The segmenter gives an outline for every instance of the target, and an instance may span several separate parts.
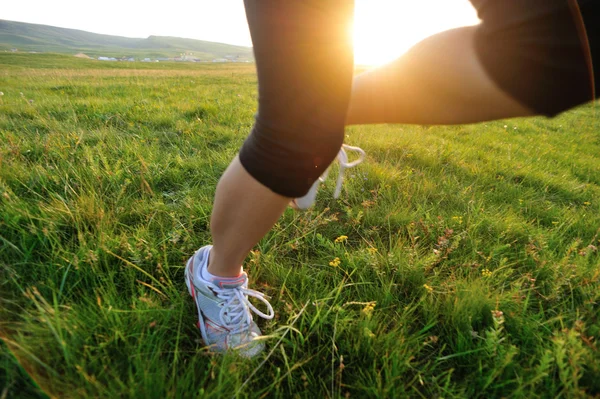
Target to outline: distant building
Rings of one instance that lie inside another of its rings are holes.
[[[11,48],[11,52],[16,52],[19,50],[16,48]]]
[[[231,62],[245,62],[240,58],[243,58],[239,55],[226,55],[224,58]]]
[[[98,57],[98,60],[103,61],[117,61],[117,59],[113,57],[107,57],[102,56]]]

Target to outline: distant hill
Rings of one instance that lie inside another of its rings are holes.
[[[242,61],[253,59],[252,49],[247,47],[190,39],[172,37],[152,36],[145,38],[131,38],[93,33],[79,30],[4,20],[0,20],[0,51],[16,48],[20,51],[54,52],[71,54],[82,53],[94,57],[104,56],[111,57],[162,58],[176,57],[183,53],[192,53],[194,58],[205,60],[236,57]]]

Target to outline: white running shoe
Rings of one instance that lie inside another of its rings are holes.
[[[339,163],[339,172],[336,184],[336,188],[334,194],[334,198],[337,199],[341,193],[341,191],[345,169],[353,167],[363,162],[366,155],[364,151],[360,148],[343,144],[337,156]],[[315,201],[319,185],[327,179],[330,167],[328,167],[321,177],[315,181],[307,194],[302,197],[291,200],[291,206],[296,209],[305,210],[311,207]],[[354,151],[359,153],[359,158],[352,162],[348,162],[348,157],[346,150]]]
[[[264,349],[264,344],[257,338],[261,336],[261,331],[253,320],[251,311],[263,318],[271,320],[274,316],[274,311],[264,294],[254,290],[248,289],[248,279],[245,271],[235,278],[215,278],[210,281],[204,278],[212,245],[201,247],[188,261],[185,270],[185,279],[190,295],[194,298],[198,312],[198,326],[205,344],[214,352],[224,352],[228,350],[236,350],[244,357],[253,357]],[[248,300],[249,296],[256,298],[266,305],[268,314],[261,312]]]

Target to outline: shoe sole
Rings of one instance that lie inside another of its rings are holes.
[[[313,184],[307,194],[302,197],[292,199],[290,203],[291,207],[297,210],[303,211],[309,209],[315,202],[319,186],[325,179],[319,177]]]
[[[198,315],[198,319],[197,326],[201,333],[202,338],[205,344],[209,347],[212,346],[208,344],[209,341],[205,329],[205,321],[201,311],[196,300],[195,295],[195,288],[191,279],[190,274],[193,275],[194,269],[193,270],[195,254],[189,258],[186,264],[185,273],[185,280],[188,291],[190,295],[194,300]]]
[[[366,156],[365,152],[360,148],[343,144],[336,157],[336,158],[340,163],[340,168],[333,198],[336,199],[341,195],[341,184],[345,169],[353,167],[363,162],[363,161]],[[330,171],[331,165],[325,171],[313,184],[307,193],[302,197],[292,199],[289,205],[293,208],[300,211],[304,211],[313,206],[316,200],[317,194],[320,184],[325,182]],[[348,157],[346,150],[354,151],[359,153],[359,158],[352,162],[348,162]]]

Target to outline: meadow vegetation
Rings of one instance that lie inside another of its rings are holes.
[[[248,134],[256,108],[256,78],[253,65],[104,63],[44,54],[0,54],[0,237],[0,398],[56,397],[69,398],[306,397],[471,397],[562,398],[600,396],[600,254],[600,126],[594,105],[583,106],[553,119],[531,118],[446,127],[395,125],[360,126],[347,129],[347,144],[360,146],[369,154],[365,163],[349,171],[340,200],[332,200],[333,181],[326,182],[319,192],[317,205],[306,213],[289,210],[249,256],[245,265],[253,287],[269,294],[277,315],[272,322],[260,321],[268,351],[250,362],[234,355],[214,356],[204,349],[195,325],[197,315],[183,280],[184,262],[197,248],[210,242],[209,221],[216,182]]]

